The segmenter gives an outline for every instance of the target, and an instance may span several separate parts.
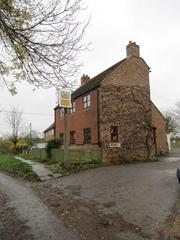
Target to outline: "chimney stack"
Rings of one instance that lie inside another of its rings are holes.
[[[136,42],[129,41],[129,43],[126,47],[127,57],[135,56],[136,57],[140,57],[139,45],[136,44]]]
[[[83,85],[87,82],[90,81],[90,77],[88,75],[84,74],[83,75],[81,78],[81,85]]]

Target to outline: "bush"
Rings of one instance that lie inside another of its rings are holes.
[[[52,149],[59,148],[60,144],[60,139],[56,138],[53,138],[49,140],[46,148],[48,158],[52,158]]]
[[[15,147],[14,143],[13,143],[9,140],[2,140],[0,143],[0,153],[4,154],[9,153],[13,153],[15,149]]]
[[[18,153],[22,153],[23,150],[27,149],[29,145],[28,144],[26,140],[24,139],[19,139],[16,145],[16,149]]]

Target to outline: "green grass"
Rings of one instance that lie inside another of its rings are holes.
[[[32,180],[39,180],[39,177],[33,172],[32,167],[27,164],[28,163],[21,162],[21,161],[16,159],[11,155],[0,155],[0,171],[3,171],[8,173],[14,176],[21,177],[25,179]]]

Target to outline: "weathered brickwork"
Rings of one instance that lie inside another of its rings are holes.
[[[150,158],[152,154],[153,144],[152,120],[151,111],[151,102],[149,98],[149,92],[145,89],[141,87],[123,86],[116,87],[114,86],[109,85],[101,87],[100,113],[100,132],[101,146],[103,150],[103,157],[104,161],[111,161],[136,160],[140,160]],[[111,126],[118,126],[118,141],[121,145],[121,148],[110,147],[111,141],[111,134],[110,132]]]

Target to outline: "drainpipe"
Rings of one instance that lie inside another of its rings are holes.
[[[98,139],[98,144],[100,148],[100,132],[99,125],[100,127],[99,118],[100,115],[99,110],[99,101],[100,103],[99,99],[100,95],[99,92],[99,88],[97,88],[97,133],[98,137],[97,135]]]

